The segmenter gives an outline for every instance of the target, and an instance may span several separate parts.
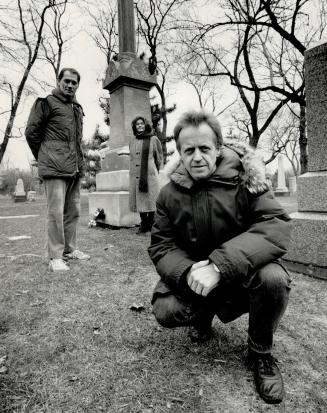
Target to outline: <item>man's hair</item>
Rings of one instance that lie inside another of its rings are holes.
[[[62,68],[60,71],[59,75],[58,76],[58,80],[60,81],[63,77],[65,72],[68,71],[72,74],[76,75],[78,80],[78,83],[80,83],[80,78],[81,78],[79,73],[76,69],[72,68]]]
[[[218,149],[223,143],[223,139],[220,124],[216,117],[212,114],[202,110],[198,111],[189,111],[184,113],[177,123],[175,127],[173,132],[176,143],[177,149],[181,149],[178,142],[180,133],[182,129],[189,126],[198,127],[201,123],[205,123],[212,129],[216,136],[216,145]]]

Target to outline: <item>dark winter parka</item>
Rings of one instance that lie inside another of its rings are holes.
[[[55,89],[52,94],[44,98],[38,98],[32,108],[25,133],[27,141],[35,158],[38,162],[38,171],[40,178],[67,178],[82,175],[84,168],[84,164],[81,146],[83,118],[83,110],[76,100],[71,101],[64,96],[59,90]]]
[[[154,293],[166,293],[171,290],[179,289],[185,282],[184,276],[195,262],[209,258],[220,269],[222,280],[228,283],[237,280],[244,281],[261,267],[285,254],[290,236],[290,218],[273,196],[266,183],[263,162],[253,150],[242,144],[238,144],[228,147],[225,142],[217,159],[217,168],[214,174],[206,180],[194,182],[181,162],[174,166],[170,176],[170,182],[162,188],[157,201],[157,209],[153,226],[149,254],[161,278]]]

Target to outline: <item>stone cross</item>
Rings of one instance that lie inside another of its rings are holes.
[[[135,46],[135,33],[134,10],[134,5],[133,0],[118,0],[118,9],[119,31],[119,51],[120,55],[127,53],[135,56],[136,49]]]

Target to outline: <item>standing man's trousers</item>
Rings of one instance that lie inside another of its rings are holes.
[[[48,234],[48,254],[50,259],[55,259],[62,258],[64,253],[70,253],[76,249],[76,231],[78,220],[80,213],[80,178],[71,178],[69,179],[44,179],[44,183],[47,202]]]
[[[225,283],[222,279],[218,286],[206,297],[199,296],[190,290],[185,292],[172,292],[161,295],[155,295],[153,299],[153,312],[158,322],[163,326],[168,328],[193,325],[210,325],[215,313],[224,324],[233,320],[245,313],[249,312],[248,344],[253,351],[261,353],[270,353],[273,345],[273,335],[282,316],[287,306],[290,288],[290,279],[285,269],[279,263],[270,263],[259,270],[245,281]]]

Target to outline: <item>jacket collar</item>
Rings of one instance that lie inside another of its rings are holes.
[[[77,101],[75,96],[71,98],[72,97],[67,97],[67,96],[63,94],[59,88],[56,88],[52,91],[52,95],[59,99],[61,101],[65,103],[72,103],[76,104],[80,106],[80,105]]]
[[[241,179],[245,184],[250,193],[259,194],[267,191],[269,187],[266,180],[265,173],[265,165],[261,156],[247,144],[224,138],[224,144],[221,148],[220,153],[217,159],[217,168],[213,175],[209,177],[208,182],[221,182],[230,183],[237,182]],[[184,188],[190,189],[196,185],[196,183],[189,174],[182,163],[178,152],[177,152],[164,168],[163,172],[171,181]]]

